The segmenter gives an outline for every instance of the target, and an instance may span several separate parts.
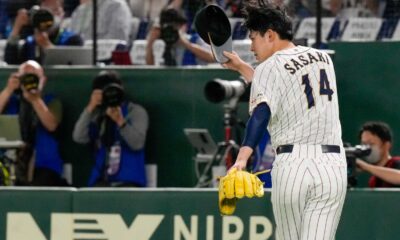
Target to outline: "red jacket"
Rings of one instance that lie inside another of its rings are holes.
[[[369,180],[369,187],[374,188],[385,188],[396,187],[400,187],[400,185],[396,185],[386,182],[385,181],[381,179],[376,177],[377,176],[371,176]],[[396,169],[399,169],[400,171],[400,157],[396,156],[397,157],[392,157],[385,165],[384,167]]]

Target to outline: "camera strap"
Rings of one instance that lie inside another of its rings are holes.
[[[36,133],[36,129],[38,122],[38,118],[33,108],[30,103],[26,101],[22,96],[20,100],[19,113],[19,120],[21,131],[21,136],[23,141],[33,146],[35,142]]]
[[[166,45],[165,50],[163,55],[164,59],[164,64],[167,66],[176,66],[177,64],[175,57],[175,49],[171,46],[173,45]]]

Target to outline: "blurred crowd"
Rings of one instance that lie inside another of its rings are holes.
[[[106,56],[103,62],[128,65],[140,63],[136,59],[132,61],[129,51],[135,55],[135,51],[140,51],[140,44],[144,45],[145,53],[141,64],[158,65],[187,65],[206,64],[214,62],[208,46],[199,38],[192,24],[197,11],[208,4],[217,4],[224,10],[231,21],[233,39],[248,39],[248,33],[241,24],[240,20],[243,16],[241,10],[242,0],[97,0],[97,39],[101,41],[112,41],[105,43],[111,56]],[[47,49],[56,46],[91,46],[93,35],[93,5],[92,0],[0,0],[0,37],[3,41],[5,46],[1,49],[4,62],[8,64],[19,64],[27,60],[35,60],[42,64]],[[400,14],[400,3],[396,0],[321,0],[321,17],[335,17],[339,19],[346,19],[356,17],[376,17],[391,20],[396,25]],[[317,0],[273,0],[276,5],[286,9],[295,22],[294,27],[298,26],[302,19],[316,15]],[[157,54],[160,45],[165,51],[161,54]]]

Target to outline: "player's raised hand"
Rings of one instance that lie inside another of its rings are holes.
[[[227,62],[222,64],[223,67],[239,72],[245,79],[247,83],[251,82],[253,77],[254,71],[253,67],[249,64],[245,62],[240,58],[236,52],[232,52],[223,51],[224,55],[230,60]]]
[[[223,52],[225,56],[226,57],[230,60],[227,62],[222,64],[223,67],[236,71],[239,71],[242,65],[245,64],[246,64],[238,55],[236,52],[231,52],[225,51]]]

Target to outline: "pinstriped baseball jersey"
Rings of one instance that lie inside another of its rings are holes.
[[[312,48],[298,46],[293,48],[278,51],[258,66],[254,73],[250,98],[250,114],[260,102],[266,102],[270,108],[271,115],[268,127],[272,143],[275,148],[281,145],[291,145],[294,149],[276,155],[271,174],[272,178],[272,188],[271,197],[276,225],[276,240],[334,240],[346,194],[347,178],[346,161],[341,139],[341,128],[339,117],[336,81],[333,64],[328,54]],[[322,145],[334,145],[341,151],[331,152],[322,151]]]
[[[332,61],[328,54],[309,47],[297,46],[297,47],[279,51],[260,64],[255,70],[252,82],[249,111],[251,113],[256,106],[262,102],[266,102],[270,108],[271,112],[271,116],[268,128],[271,137],[272,145],[275,147],[286,144],[323,144],[342,145],[341,138],[341,127],[339,119],[338,103],[336,87],[336,78]]]

